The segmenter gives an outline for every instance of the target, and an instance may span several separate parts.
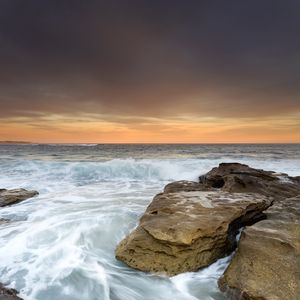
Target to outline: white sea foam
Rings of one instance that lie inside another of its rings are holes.
[[[174,285],[182,294],[186,296],[186,299],[194,300],[199,299],[197,295],[203,295],[203,300],[211,300],[224,299],[222,294],[220,295],[217,285],[217,281],[221,276],[229,263],[232,256],[228,256],[219,260],[208,267],[201,270],[197,272],[192,272],[180,274],[170,278]]]
[[[98,162],[85,161],[81,162],[67,161],[31,160],[23,160],[7,161],[2,164],[2,169],[3,175],[1,179],[2,186],[37,186],[41,182],[46,188],[45,181],[49,183],[65,182],[69,184],[80,185],[105,181],[165,181],[180,180],[184,179],[189,180],[197,180],[199,176],[218,164],[220,161],[215,159],[211,160],[187,159],[166,159],[162,160],[156,159],[114,159],[106,161]],[[250,159],[240,161],[251,165],[251,166],[265,169],[280,170],[284,169],[291,175],[298,175],[300,172],[300,167],[293,161],[289,162],[275,161],[260,161]],[[221,161],[231,161],[226,158]]]

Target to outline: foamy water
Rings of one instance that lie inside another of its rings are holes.
[[[229,261],[229,257],[220,260],[209,267],[194,273],[186,273],[170,278],[148,274],[131,269],[114,258],[114,250],[119,241],[135,227],[139,218],[156,193],[160,192],[165,184],[171,181],[184,179],[197,180],[198,176],[208,171],[222,161],[237,161],[249,164],[254,167],[289,173],[291,175],[300,175],[300,145],[294,145],[234,145],[92,145],[84,146],[34,145],[10,146],[2,145],[0,149],[0,188],[11,188],[22,187],[39,191],[39,196],[10,207],[2,208],[0,212],[0,218],[10,218],[14,222],[0,226],[0,281],[20,291],[20,295],[25,299],[56,300],[64,299],[69,300],[154,300],[226,299],[217,289],[217,279],[221,276]]]

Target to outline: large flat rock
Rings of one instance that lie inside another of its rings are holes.
[[[262,217],[262,212],[271,205],[273,198],[253,193],[234,194],[220,191],[201,191],[198,183],[194,183],[181,181],[167,186],[164,193],[158,194],[153,200],[140,220],[138,227],[117,246],[116,257],[132,267],[144,271],[174,275],[182,272],[193,271],[208,265],[233,250],[237,231],[240,227]]]
[[[37,191],[23,189],[21,188],[19,189],[13,189],[9,190],[5,189],[0,189],[0,207],[6,206],[18,203],[27,199],[35,196],[39,194],[38,193]]]

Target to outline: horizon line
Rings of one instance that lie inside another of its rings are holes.
[[[151,144],[160,145],[232,145],[247,144],[268,145],[289,144],[300,145],[300,141],[298,142],[210,142],[190,142],[192,143],[186,142],[172,142],[168,143],[158,142],[106,142],[52,142],[43,142],[21,141],[1,141],[0,139],[0,145],[3,144],[25,144],[29,145],[42,144],[49,145],[53,144],[64,145],[153,145]]]

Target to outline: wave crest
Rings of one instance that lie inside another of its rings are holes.
[[[131,159],[114,159],[109,161],[97,162],[90,162],[34,161],[24,161],[14,162],[13,167],[10,161],[10,167],[3,171],[12,179],[16,177],[23,176],[35,177],[39,181],[67,181],[80,185],[102,181],[170,181],[186,179],[187,180],[197,180],[197,177],[209,169],[209,165],[206,169],[202,160],[159,160],[143,159],[139,160]]]

